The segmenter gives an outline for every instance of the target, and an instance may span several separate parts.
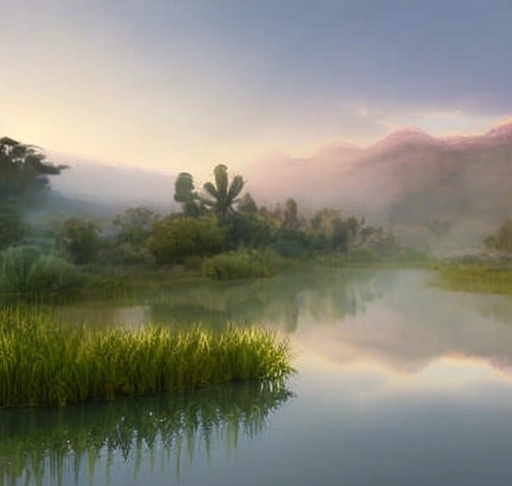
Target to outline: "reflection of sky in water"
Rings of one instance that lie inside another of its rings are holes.
[[[209,454],[197,444],[193,448],[192,460],[183,460],[179,476],[184,485],[254,485],[447,486],[502,486],[512,482],[509,451],[512,440],[512,326],[507,325],[511,300],[504,297],[445,292],[426,286],[426,275],[418,272],[385,271],[349,276],[343,272],[316,272],[309,285],[305,277],[229,287],[224,297],[210,289],[202,289],[199,298],[191,290],[169,299],[160,298],[158,311],[173,316],[177,308],[185,315],[197,301],[204,304],[193,316],[215,311],[211,323],[221,321],[228,315],[258,316],[264,321],[288,333],[297,354],[296,366],[300,372],[288,383],[296,397],[273,411],[257,434],[240,437],[235,444],[227,432],[219,438]],[[120,453],[98,458],[92,484],[106,484],[104,470],[109,462],[111,485],[151,484],[158,486],[172,484],[176,476],[176,450],[165,451],[161,448],[143,447],[126,459]],[[150,305],[111,311],[125,317],[126,325],[135,326],[155,316],[155,306]],[[84,458],[83,475],[76,483],[70,472],[65,484],[88,484]]]

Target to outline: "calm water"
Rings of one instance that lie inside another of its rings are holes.
[[[180,327],[201,320],[205,325],[221,330],[227,321],[259,322],[287,333],[296,349],[298,374],[282,389],[250,383],[159,397],[67,408],[63,410],[0,410],[0,485],[239,485],[461,486],[510,484],[512,480],[512,298],[443,292],[427,286],[428,275],[411,271],[318,271],[307,274],[286,276],[267,281],[156,292],[145,300],[116,308],[104,307],[59,309],[58,317],[97,324],[107,321],[134,328],[153,320]]]

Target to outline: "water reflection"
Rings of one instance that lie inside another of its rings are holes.
[[[482,359],[503,370],[509,369],[512,364],[512,327],[503,324],[503,319],[491,313],[482,312],[486,303],[500,303],[503,309],[512,309],[506,297],[498,296],[461,294],[439,290],[428,286],[428,275],[418,272],[399,272],[395,285],[388,288],[380,300],[372,303],[365,311],[345,319],[337,326],[317,326],[312,322],[301,327],[294,341],[332,361],[347,363],[370,359],[402,372],[417,373],[439,357],[458,356]]]
[[[209,459],[212,451],[224,447],[228,455],[236,448],[238,443],[253,438],[264,430],[268,417],[293,396],[287,388],[263,383],[243,383],[202,390],[134,400],[133,399],[54,410],[33,409],[0,411],[0,485],[43,484],[110,484],[112,473],[122,469],[124,475],[131,474],[127,481],[135,481],[142,464],[164,468],[168,475],[180,479],[183,467],[192,464],[195,455],[199,453]]]
[[[318,270],[310,272],[282,275],[272,279],[153,289],[151,294],[129,306],[63,309],[58,311],[63,320],[87,320],[101,326],[110,323],[134,327],[153,321],[165,323],[178,328],[185,328],[196,322],[221,331],[232,321],[239,325],[259,323],[278,328],[288,333],[296,344],[337,362],[347,363],[364,359],[372,359],[392,368],[414,373],[425,367],[434,359],[445,356],[460,355],[488,360],[501,369],[512,367],[512,299],[505,296],[448,292],[429,286],[430,274],[426,272],[395,270],[380,271],[362,270]]]
[[[356,314],[364,310],[368,304],[382,297],[385,288],[393,284],[393,277],[370,271],[319,271],[283,275],[270,279],[221,283],[216,282],[170,288],[160,287],[130,303],[112,305],[104,304],[51,309],[61,320],[75,322],[87,321],[91,326],[100,326],[108,323],[133,327],[146,324],[150,321],[164,323],[178,327],[188,327],[199,322],[208,327],[221,330],[230,322],[235,322],[239,325],[261,323],[278,327],[290,333],[296,331],[303,321],[313,319],[319,323],[331,323]]]

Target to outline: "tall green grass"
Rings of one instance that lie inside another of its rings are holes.
[[[274,275],[275,271],[272,267],[274,252],[262,252],[255,250],[249,250],[242,249],[232,252],[220,254],[205,260],[203,264],[203,272],[206,276],[222,280],[248,278],[270,277]]]
[[[492,293],[501,294],[512,295],[512,268],[483,265],[442,265],[438,267],[438,272],[433,281],[435,285],[448,290],[472,292]]]
[[[120,328],[93,331],[86,328],[58,325],[48,317],[17,308],[0,311],[0,407],[49,405],[58,406],[95,399],[112,399],[119,396],[141,396],[182,389],[187,389],[240,380],[282,380],[292,372],[290,348],[286,340],[279,341],[274,333],[265,330],[232,328],[219,335],[196,327],[188,331],[172,331],[168,328],[154,325],[134,332]]]

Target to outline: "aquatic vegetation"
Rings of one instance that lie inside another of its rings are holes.
[[[190,330],[173,331],[168,327],[153,325],[132,331],[116,327],[94,331],[84,326],[77,327],[60,325],[47,316],[18,308],[0,310],[0,406],[27,406],[46,405],[59,406],[95,399],[109,399],[128,395],[141,396],[183,389],[198,388],[221,383],[242,380],[282,380],[292,372],[290,346],[286,340],[278,340],[274,333],[260,329],[238,329],[233,327],[220,334],[194,327]]]
[[[233,279],[248,278],[271,277],[274,273],[270,266],[265,260],[265,256],[263,252],[244,250],[236,251],[217,255],[206,260],[203,265],[203,273],[207,276],[217,279]]]
[[[0,485],[27,484],[26,479],[30,478],[37,484],[67,484],[66,479],[81,476],[86,470],[89,484],[98,484],[98,475],[104,481],[113,473],[115,460],[121,461],[125,470],[137,478],[144,453],[150,455],[152,464],[160,462],[162,467],[179,481],[180,471],[194,460],[194,455],[202,453],[209,459],[213,450],[225,448],[228,455],[244,437],[254,438],[263,431],[270,416],[294,396],[283,384],[267,382],[245,381],[234,384],[216,386],[205,389],[172,393],[143,398],[128,398],[94,404],[86,404],[60,409],[46,409],[0,410],[0,481]]]
[[[472,292],[481,292],[512,295],[512,268],[504,266],[476,265],[440,265],[436,276],[433,281],[435,285],[448,290]]]

